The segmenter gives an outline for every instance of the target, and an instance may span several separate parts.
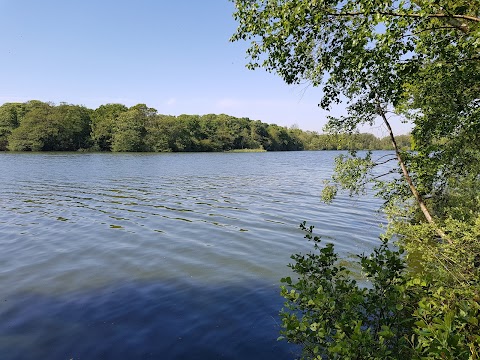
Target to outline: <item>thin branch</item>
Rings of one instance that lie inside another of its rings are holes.
[[[445,61],[442,63],[447,64],[456,64],[461,62],[478,61],[480,60],[480,56],[475,56],[473,57],[461,59],[455,59],[455,61]]]
[[[426,14],[426,15],[411,13],[412,14],[391,12],[380,11],[375,12],[349,12],[331,13],[327,13],[328,16],[343,17],[351,16],[368,15],[378,14],[387,16],[398,17],[402,17],[425,18],[436,18],[459,19],[476,22],[480,22],[480,18],[473,16],[468,15],[448,14],[439,13],[435,14]]]
[[[391,158],[389,159],[381,162],[375,163],[374,164],[375,166],[380,165],[386,164],[387,163],[391,161],[398,160],[395,158]]]
[[[391,170],[387,172],[380,175],[375,176],[371,178],[371,180],[375,180],[382,177],[395,173],[397,172],[395,170]]]
[[[404,36],[406,37],[412,37],[420,34],[424,32],[428,32],[436,30],[449,29],[457,29],[457,27],[453,26],[448,26],[434,27],[420,30],[420,31],[413,32],[410,34]]]
[[[382,159],[386,157],[391,155],[392,154],[388,154],[384,155],[378,158],[377,161]]]

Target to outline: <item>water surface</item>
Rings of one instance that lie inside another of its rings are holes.
[[[308,221],[326,241],[335,243],[338,250],[345,255],[367,251],[376,243],[382,218],[376,211],[381,203],[371,196],[355,199],[341,197],[332,205],[323,205],[319,198],[323,180],[330,176],[335,152],[289,152],[285,153],[145,154],[28,154],[0,153],[0,290],[0,359],[131,359],[135,358],[190,359],[289,359],[295,357],[296,348],[277,341],[279,320],[277,315],[283,301],[278,294],[279,279],[287,274],[290,254],[310,249],[297,225],[304,220]]]

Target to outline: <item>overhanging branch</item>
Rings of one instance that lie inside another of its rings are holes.
[[[427,18],[444,18],[457,19],[476,22],[480,22],[480,18],[473,16],[468,15],[450,14],[436,13],[438,14],[425,14],[405,13],[389,12],[379,11],[377,12],[347,12],[331,13],[327,13],[328,16],[343,17],[365,15],[372,15],[377,14],[386,16],[399,17]]]
[[[424,216],[428,223],[432,224],[437,234],[444,240],[451,244],[452,242],[443,231],[437,226],[426,205],[423,198],[417,189],[411,177],[404,161],[401,154],[395,139],[394,134],[386,115],[379,102],[377,102],[377,112],[379,116],[381,116],[388,130],[391,141],[393,146],[401,169],[404,177],[412,193]]]

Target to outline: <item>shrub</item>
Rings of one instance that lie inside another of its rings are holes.
[[[281,295],[286,299],[285,308],[281,310],[282,324],[282,337],[291,342],[303,345],[302,359],[320,359],[324,358],[343,359],[383,359],[404,357],[410,354],[410,348],[408,340],[413,322],[411,305],[413,294],[406,290],[405,265],[401,255],[403,250],[392,250],[386,240],[369,256],[359,255],[360,264],[369,284],[361,287],[352,274],[345,266],[340,265],[332,243],[322,247],[320,238],[313,235],[313,226],[307,227],[304,222],[301,227],[306,233],[305,238],[313,242],[314,252],[293,255],[294,264],[288,265],[299,278],[286,277],[282,281]]]
[[[300,226],[306,233],[305,238],[313,242],[313,252],[292,255],[294,263],[289,265],[297,278],[287,277],[282,279],[281,295],[286,299],[285,306],[280,313],[282,320],[281,339],[302,345],[302,359],[475,359],[479,359],[480,350],[480,283],[477,276],[470,276],[468,282],[448,282],[448,287],[444,287],[445,279],[429,271],[417,272],[407,269],[402,249],[393,248],[385,238],[369,256],[361,255],[357,256],[365,280],[360,283],[356,280],[359,276],[341,264],[332,244],[322,245],[319,237],[313,235],[313,226],[307,227],[305,223]]]

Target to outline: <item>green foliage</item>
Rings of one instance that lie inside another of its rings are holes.
[[[421,222],[415,223],[396,220],[391,223],[389,231],[398,234],[403,237],[402,242],[408,252],[408,259],[412,266],[418,272],[433,279],[444,286],[456,286],[480,283],[480,214],[466,222],[450,217],[444,220],[443,227],[449,236],[450,242],[439,241],[431,227]]]
[[[147,150],[144,140],[146,133],[146,125],[156,114],[156,110],[152,108],[148,108],[145,104],[139,104],[119,114],[113,126],[112,133],[112,151],[117,152],[138,152]]]
[[[420,69],[426,65],[434,63],[432,69],[444,74],[443,67],[461,60],[461,66],[466,68],[478,61],[480,25],[478,1],[445,0],[416,2],[385,0],[378,1],[362,0],[282,0],[278,1],[262,0],[234,0],[236,8],[234,16],[238,23],[237,31],[232,37],[232,41],[250,41],[250,46],[247,51],[250,61],[247,66],[252,69],[263,67],[268,71],[275,72],[289,84],[297,84],[308,80],[313,86],[322,86],[323,94],[320,104],[325,110],[345,97],[349,100],[348,115],[339,119],[331,118],[329,129],[352,131],[361,123],[373,123],[378,113],[378,107],[397,107],[409,92],[408,84],[414,82]]]
[[[313,85],[322,87],[321,106],[326,109],[337,102],[347,101],[347,115],[339,118],[330,117],[326,129],[333,134],[354,133],[358,125],[373,122],[379,115],[393,112],[397,114],[396,120],[413,122],[414,154],[404,155],[413,183],[422,198],[429,198],[443,191],[442,187],[453,174],[478,172],[480,156],[478,151],[480,120],[479,84],[480,16],[478,2],[445,0],[421,2],[352,0],[343,1],[311,0],[282,0],[278,1],[260,0],[235,0],[236,10],[234,16],[238,23],[237,31],[232,37],[232,41],[245,40],[251,42],[246,54],[250,57],[249,68],[261,67],[278,74],[289,84],[307,81]],[[391,195],[404,196],[404,184],[400,184],[397,189],[390,188]],[[399,147],[407,148],[402,140]]]
[[[371,159],[370,155],[361,158],[355,154],[337,160],[335,174],[324,190],[324,198],[331,201],[339,189],[348,190],[352,194],[361,194],[370,181],[384,201],[389,219],[389,236],[395,236],[407,251],[407,262],[412,273],[400,276],[407,281],[403,293],[411,310],[405,318],[416,320],[407,332],[411,357],[426,359],[477,359],[479,346],[478,301],[480,254],[480,211],[478,191],[480,179],[480,61],[480,7],[478,1],[462,0],[411,1],[329,0],[235,0],[236,10],[234,16],[240,25],[231,40],[249,40],[249,69],[261,67],[278,74],[289,84],[307,81],[323,90],[320,105],[326,109],[344,100],[348,103],[346,116],[330,119],[325,129],[334,134],[354,133],[358,125],[371,123],[380,115],[387,128],[391,129],[388,118],[392,112],[397,120],[413,122],[412,153],[402,143],[396,153],[399,167],[392,170],[400,176],[390,176],[381,182],[382,175],[376,169],[393,159]],[[325,341],[336,342],[335,336],[317,339],[310,337],[312,329],[305,325],[291,329],[298,338],[291,336],[292,340],[312,339],[312,345],[306,340],[305,350],[309,352],[319,344],[324,357],[365,358],[375,357],[376,343],[342,344],[347,354],[329,354]],[[320,328],[335,333],[345,325],[325,320],[323,313],[311,313],[311,322],[322,318]],[[329,298],[343,297],[342,287],[326,291]],[[356,292],[348,292],[347,298],[355,304]],[[345,310],[354,324],[359,318]],[[312,279],[324,289],[329,288],[319,280]],[[297,262],[312,265],[303,258],[298,257]],[[306,306],[295,309],[305,314]],[[373,351],[365,357],[360,351]],[[305,273],[300,272],[300,285]],[[288,300],[296,301],[293,295]]]
[[[419,272],[407,271],[407,264],[402,250],[391,249],[386,239],[368,256],[358,256],[366,286],[362,286],[357,282],[358,274],[354,274],[341,264],[332,244],[321,246],[321,239],[313,234],[313,227],[307,227],[304,222],[301,227],[306,233],[305,238],[313,242],[313,251],[306,254],[296,254],[292,256],[294,263],[289,265],[295,274],[295,278],[287,277],[282,279],[281,295],[286,299],[285,307],[281,312],[282,324],[281,339],[302,345],[302,358],[307,359],[471,359],[478,359],[480,346],[480,284],[477,265],[469,270],[477,272],[477,276],[470,276],[468,282],[445,282],[445,278],[436,276],[434,270]],[[474,237],[479,238],[480,230],[476,228]]]
[[[480,288],[479,284],[462,288],[445,288],[436,284],[425,290],[423,296],[413,314],[415,322],[414,333],[411,337],[411,344],[416,358],[427,359],[478,359],[480,355]]]
[[[15,128],[8,137],[8,149],[14,151],[40,151],[44,148],[44,143],[57,134],[57,130],[55,126],[49,122],[48,118],[51,113],[51,108],[50,104],[44,103],[37,101],[31,101],[25,104],[27,110],[18,127]]]
[[[480,115],[479,85],[480,81],[480,8],[477,1],[463,1],[443,0],[428,2],[349,0],[345,1],[309,0],[296,1],[236,0],[234,17],[238,22],[238,28],[231,40],[249,40],[249,68],[261,67],[277,73],[289,84],[307,81],[314,86],[322,86],[321,106],[327,110],[333,104],[347,100],[347,115],[339,118],[330,117],[325,129],[334,134],[354,133],[358,125],[373,122],[379,115],[390,129],[387,114],[394,113],[394,119],[413,122],[413,153],[398,153],[400,181],[396,178],[381,185],[371,166],[364,166],[367,160],[353,156],[349,159],[342,159],[333,180],[326,190],[326,199],[336,194],[336,188],[343,188],[354,194],[362,192],[367,181],[374,181],[387,204],[404,202],[402,206],[410,206],[413,198],[429,223],[442,223],[442,215],[433,213],[425,204],[435,208],[448,196],[454,180],[479,175],[480,151],[479,145]],[[437,226],[435,231],[439,234],[445,233]]]
[[[368,151],[365,157],[357,157],[355,152],[350,152],[354,157],[348,157],[345,155],[339,155],[335,160],[334,174],[332,176],[332,181],[337,184],[341,184],[343,188],[349,191],[351,196],[353,195],[357,195],[366,193],[365,185],[367,184],[368,178],[375,164],[372,160],[372,153]],[[322,197],[324,201],[329,202],[332,200],[332,194],[336,195],[336,189],[333,193],[330,187],[326,187],[322,193]]]
[[[16,121],[15,126],[7,137],[8,149],[14,151],[72,151],[89,147],[90,117],[90,111],[84,107],[73,105],[63,104],[56,106],[38,101],[31,101],[21,105],[17,105],[17,109],[21,109],[15,116]]]
[[[90,110],[82,106],[65,104],[63,103],[58,106],[54,107],[51,115],[49,121],[55,124],[58,128],[58,134],[56,138],[52,139],[50,144],[42,150],[50,150],[73,151],[81,149],[86,149],[90,147],[90,130],[91,126],[90,121]]]
[[[387,202],[400,199],[408,203],[413,194],[405,189],[416,187],[420,198],[441,198],[451,177],[478,174],[480,161],[479,143],[480,117],[479,85],[480,81],[480,13],[477,1],[442,0],[431,2],[420,2],[352,0],[343,1],[309,0],[294,1],[236,0],[234,17],[238,22],[237,32],[232,36],[232,41],[245,40],[251,42],[247,53],[250,59],[249,68],[261,67],[277,73],[289,84],[307,81],[314,86],[322,86],[321,106],[326,109],[337,102],[347,101],[347,115],[339,118],[330,117],[325,129],[332,134],[353,134],[359,124],[371,123],[381,114],[387,122],[385,114],[393,112],[400,121],[412,121],[415,126],[412,134],[415,153],[404,153],[401,157],[412,180],[409,185],[393,180],[392,185],[380,186]],[[362,192],[362,188],[369,179],[376,180],[370,167],[363,167],[365,177],[351,173],[356,161],[364,164],[364,159],[341,160],[345,166],[337,166],[337,177],[326,191],[330,195],[337,193],[333,187],[345,188],[352,193]],[[398,140],[400,149],[408,149],[402,138]]]
[[[316,132],[296,130],[293,130],[298,138],[302,143],[305,150],[393,150],[393,146],[389,137],[385,137],[380,139],[371,134],[365,133],[340,133],[320,134]],[[396,137],[397,142],[401,148],[407,150],[411,148],[410,139],[410,135],[401,135]]]
[[[91,137],[94,144],[94,148],[97,150],[106,151],[111,151],[111,146],[114,126],[118,122],[118,118],[121,113],[125,112],[129,109],[121,104],[105,104],[107,105],[102,105],[93,111],[91,116],[92,120],[91,127]]]
[[[0,107],[0,151],[5,151],[8,147],[8,138],[13,130],[18,127],[23,116],[25,112],[25,108],[24,104],[18,103],[6,103]]]
[[[97,151],[145,151],[160,152],[201,151],[205,152],[253,149],[263,149],[267,151],[330,150],[390,149],[389,143],[370,134],[321,134],[251,120],[247,118],[238,118],[224,114],[188,115],[173,116],[158,114],[156,110],[141,103],[130,108],[120,104],[105,104],[92,111],[82,106],[61,103],[57,105],[34,101],[21,104],[5,104],[0,107],[0,150],[29,151],[71,151],[83,149],[91,149]],[[408,142],[409,136],[404,136]]]
[[[359,256],[361,266],[365,276],[371,286],[360,286],[346,267],[340,265],[332,244],[321,246],[319,237],[313,235],[313,227],[307,228],[304,222],[300,227],[306,231],[306,238],[313,242],[314,251],[303,255],[298,254],[291,256],[295,263],[290,265],[298,279],[284,278],[281,293],[286,300],[285,308],[281,313],[283,329],[281,333],[286,340],[303,345],[303,358],[310,359],[378,359],[399,358],[411,354],[408,341],[413,319],[411,315],[412,298],[406,290],[405,266],[399,250],[391,250],[385,240],[370,256]]]

